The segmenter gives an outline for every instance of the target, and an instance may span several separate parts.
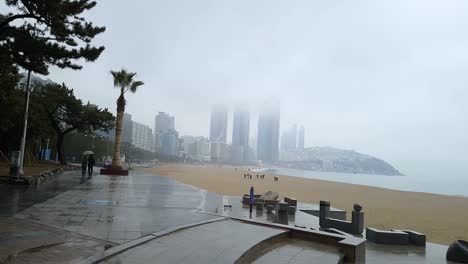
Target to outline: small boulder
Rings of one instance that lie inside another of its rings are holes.
[[[446,259],[450,261],[458,262],[463,263],[468,263],[468,242],[463,240],[458,240],[454,242],[449,246],[449,247],[446,254]]]

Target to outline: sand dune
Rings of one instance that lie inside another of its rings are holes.
[[[249,172],[254,175],[253,180],[244,180],[243,175],[246,171],[227,166],[223,167],[192,165],[162,165],[148,170],[157,175],[165,176],[181,182],[202,188],[219,194],[240,196],[244,193],[248,193],[250,186],[254,186],[257,194],[269,190],[279,192],[281,196],[292,196],[303,202],[317,203],[321,200],[329,200],[334,207],[350,211],[354,203],[362,204],[365,215],[365,226],[370,226],[382,229],[409,229],[418,231],[426,234],[429,241],[444,244],[448,244],[457,239],[468,240],[468,198],[448,196],[434,194],[399,191],[381,188],[319,180],[297,178],[279,175],[279,182],[273,182],[273,174],[266,175],[264,180],[256,179],[255,172]]]

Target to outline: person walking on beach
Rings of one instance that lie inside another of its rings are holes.
[[[93,168],[95,164],[95,159],[93,154],[91,154],[90,156],[89,154],[88,161],[88,176],[91,177],[93,173]]]
[[[88,157],[87,156],[83,156],[81,167],[82,169],[82,176],[84,177],[86,174],[88,159]]]

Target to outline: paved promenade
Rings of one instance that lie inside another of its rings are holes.
[[[158,239],[153,240],[141,246],[125,252],[102,263],[112,264],[125,263],[153,263],[156,258],[159,263],[173,264],[182,263],[204,264],[207,263],[233,263],[245,253],[249,249],[265,239],[286,232],[286,230],[272,228],[242,223],[238,221],[228,220],[221,221],[202,225],[169,234]]]
[[[110,176],[97,175],[92,180],[73,189],[58,195],[44,202],[33,206],[15,215],[16,217],[92,237],[110,241],[116,243],[124,243],[148,234],[176,226],[213,218],[213,216],[195,213],[196,209],[203,204],[203,197],[200,190],[163,177],[149,175],[141,172],[133,172],[128,176]]]
[[[240,204],[240,197],[221,196],[162,177],[156,176],[139,171],[133,171],[129,176],[96,176],[90,181],[80,184],[81,178],[78,172],[68,172],[38,189],[19,187],[0,186],[5,192],[0,195],[5,202],[0,208],[0,253],[0,263],[59,263],[78,262],[90,256],[107,255],[103,251],[107,248],[115,249],[121,244],[128,245],[134,243],[136,238],[152,236],[157,232],[206,220],[215,219],[221,216],[247,220],[255,222],[270,223],[276,222],[263,212],[254,211],[252,215]],[[259,242],[282,233],[282,228],[242,222],[228,219],[185,229],[153,238],[131,249],[104,260],[108,263],[149,263],[156,258],[162,263],[232,263],[248,252]],[[301,241],[296,239],[287,239],[270,246],[254,259],[255,263],[337,263],[342,256],[336,249],[318,243]],[[428,243],[426,248],[407,246],[382,246],[367,242],[367,263],[446,263],[445,258],[446,246]],[[318,219],[314,216],[300,212],[287,218],[289,226],[300,225],[308,229],[318,229]],[[232,209],[224,209],[224,203],[233,205]]]

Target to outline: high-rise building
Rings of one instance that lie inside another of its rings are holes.
[[[152,131],[150,127],[144,124],[137,122],[132,122],[132,137],[131,144],[136,147],[145,150],[149,151],[153,151],[153,141],[154,137]]]
[[[234,162],[245,162],[249,160],[249,138],[250,116],[247,110],[240,108],[236,108],[234,115],[233,122],[232,145],[232,153],[231,157]]]
[[[164,132],[160,134],[159,135],[160,149],[159,147],[160,152],[159,153],[166,156],[177,156],[178,154],[178,132],[174,130],[170,130]]]
[[[297,134],[298,134],[297,130],[297,126],[298,125],[294,124],[286,131],[284,131],[281,137],[281,149],[284,150],[288,151],[291,150],[296,150],[297,148]]]
[[[123,123],[121,140],[122,142],[131,143],[132,139],[132,135],[133,127],[132,129],[133,124],[132,120],[132,116],[129,114],[124,113],[123,119]]]
[[[298,131],[298,136],[297,147],[299,150],[303,150],[305,145],[304,146],[305,138],[305,133],[304,128],[305,127],[301,126]]]
[[[175,118],[164,112],[159,112],[155,117],[154,139],[154,148],[156,152],[160,152],[160,135],[164,133],[174,129]]]
[[[279,149],[279,137],[280,115],[280,110],[278,104],[270,105],[261,112],[259,116],[258,125],[257,148],[257,159],[267,162],[274,162],[278,161]]]
[[[228,113],[226,107],[225,107],[221,105],[217,105],[212,108],[210,124],[210,141],[213,142],[217,142],[226,143],[227,135],[227,125]]]
[[[131,114],[124,113],[123,118],[122,129],[121,138],[121,142],[125,144],[125,143],[130,144],[132,143],[132,129],[133,125],[132,118]],[[113,141],[115,141],[115,128],[109,131],[109,139]]]

